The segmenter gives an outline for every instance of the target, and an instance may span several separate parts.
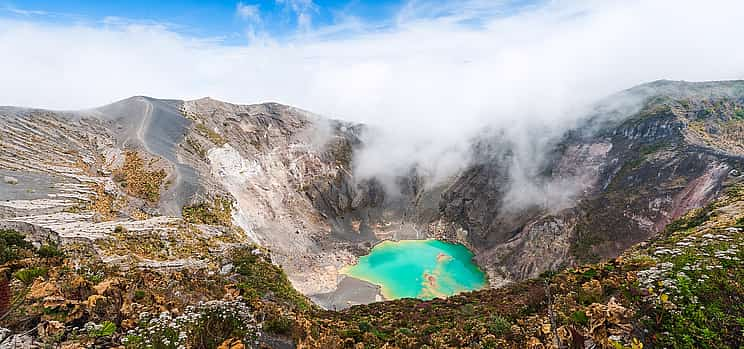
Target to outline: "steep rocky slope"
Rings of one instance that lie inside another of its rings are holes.
[[[741,285],[744,236],[744,179],[732,181],[719,199],[672,222],[662,234],[632,247],[618,257],[601,263],[583,265],[556,273],[546,273],[535,279],[520,281],[503,288],[471,292],[444,299],[425,301],[407,299],[357,306],[337,312],[318,309],[295,290],[264,249],[249,245],[234,246],[224,253],[206,256],[219,267],[164,269],[111,267],[87,244],[70,244],[60,247],[49,240],[36,249],[15,232],[0,231],[4,273],[12,272],[9,292],[18,295],[11,304],[0,302],[1,307],[12,311],[0,319],[16,333],[1,344],[9,347],[60,344],[70,348],[109,347],[121,345],[132,348],[216,348],[270,347],[337,348],[364,347],[414,348],[427,347],[512,348],[737,348],[742,345],[744,289]],[[173,247],[153,246],[150,251],[169,252]],[[0,292],[0,301],[8,302],[8,293]]]
[[[478,262],[489,270],[492,282],[534,277],[545,271],[580,262],[616,256],[626,248],[663,230],[665,225],[691,209],[704,206],[719,194],[726,181],[741,175],[744,159],[740,146],[744,122],[744,84],[737,82],[713,83],[688,83],[661,81],[634,88],[612,97],[600,104],[585,122],[556,142],[552,156],[532,181],[551,183],[558,192],[574,192],[576,197],[568,203],[546,196],[544,203],[530,205],[516,212],[509,209],[506,194],[512,184],[509,166],[513,157],[508,144],[486,144],[481,151],[481,161],[458,177],[443,194],[439,219],[434,226],[443,235],[465,241],[476,250]]]
[[[346,207],[352,205],[350,162],[352,142],[356,142],[354,126],[322,119],[300,110],[276,104],[239,106],[207,99],[186,102],[157,100],[145,97],[134,97],[98,109],[76,112],[56,112],[15,108],[5,108],[2,119],[2,175],[6,177],[2,187],[1,215],[3,227],[32,232],[37,242],[50,237],[63,243],[82,239],[95,244],[108,260],[142,259],[143,263],[173,266],[200,263],[198,255],[154,261],[137,255],[119,255],[113,242],[111,251],[100,248],[99,242],[112,241],[114,226],[151,235],[182,232],[173,225],[186,226],[180,217],[183,209],[212,208],[214,202],[223,203],[228,219],[195,227],[209,240],[214,229],[225,231],[224,226],[239,228],[237,240],[254,242],[272,248],[275,260],[288,271],[296,287],[308,295],[333,291],[337,282],[338,268],[354,261],[358,242],[373,239],[351,228],[351,217],[341,217]]]
[[[354,174],[354,153],[365,146],[365,126],[326,119],[292,107],[276,104],[236,105],[209,99],[182,101],[134,97],[92,110],[63,112],[7,107],[0,108],[0,226],[6,236],[5,277],[17,297],[3,323],[16,331],[32,331],[40,337],[72,341],[84,331],[83,341],[122,341],[124,329],[135,331],[134,342],[146,328],[137,316],[168,311],[170,317],[182,317],[188,342],[205,336],[198,327],[218,326],[220,339],[257,337],[264,346],[289,345],[293,340],[312,347],[342,342],[392,343],[402,346],[480,345],[495,338],[521,347],[530,335],[543,342],[552,336],[530,333],[546,309],[543,303],[532,304],[529,313],[514,312],[496,298],[530,303],[522,297],[545,289],[532,280],[503,290],[485,291],[434,303],[394,302],[336,313],[319,311],[303,294],[327,309],[381,300],[377,287],[338,273],[342,267],[353,263],[379,240],[434,237],[460,242],[474,250],[478,264],[488,272],[491,286],[537,277],[545,272],[616,257],[635,244],[656,236],[665,226],[691,210],[704,207],[741,180],[744,161],[744,82],[691,83],[660,81],[630,89],[601,102],[580,123],[560,138],[547,140],[545,157],[528,176],[515,170],[519,148],[494,129],[473,142],[473,162],[455,177],[434,186],[414,169],[398,178],[398,193],[388,193],[376,179],[359,180]],[[458,340],[430,335],[443,324],[396,324],[389,319],[398,311],[414,312],[459,300],[476,307],[467,318],[484,327],[482,315],[497,308],[477,308],[478,301],[503,307],[511,322],[522,316],[533,316],[514,339],[502,332],[452,330]],[[194,314],[224,314],[224,307],[240,309],[246,303],[251,319],[229,311],[235,323],[252,324],[238,329],[217,322],[206,324],[193,320]],[[537,199],[520,201],[512,195],[524,180],[545,189]],[[116,326],[116,332],[100,337],[82,325],[107,320]],[[729,199],[724,213],[726,226],[741,211]],[[652,341],[624,332],[620,342]],[[591,338],[593,329],[563,328]],[[15,231],[34,243],[34,247],[18,242]],[[211,347],[217,339],[211,338],[209,344],[190,342],[193,347]],[[266,332],[257,325],[268,321],[274,329]],[[410,333],[397,334],[395,327],[407,328]],[[610,343],[593,336],[594,343]]]

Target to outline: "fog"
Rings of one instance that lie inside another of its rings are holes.
[[[326,27],[310,27],[310,21],[294,36],[277,38],[265,33],[250,32],[251,41],[243,45],[225,45],[220,40],[190,37],[176,32],[164,25],[128,23],[49,24],[42,21],[0,20],[0,77],[0,104],[79,110],[135,95],[146,95],[161,98],[193,99],[207,96],[235,103],[274,101],[289,104],[329,117],[369,124],[372,130],[365,139],[366,146],[355,158],[356,174],[361,178],[392,178],[416,166],[432,185],[456,174],[471,162],[471,140],[486,129],[496,130],[515,147],[511,175],[515,189],[513,201],[528,204],[535,198],[571,196],[571,183],[536,183],[533,179],[552,141],[575,123],[586,106],[603,97],[636,84],[661,79],[688,80],[719,80],[744,78],[744,28],[741,24],[744,1],[554,1],[522,8],[515,12],[504,11],[504,2],[471,0],[459,2],[411,2],[384,28],[352,18]]]

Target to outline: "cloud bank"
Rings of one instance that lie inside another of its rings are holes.
[[[0,48],[1,104],[71,109],[96,106],[133,95],[188,99],[210,96],[235,103],[274,101],[293,105],[330,117],[372,124],[377,132],[356,160],[359,175],[389,177],[415,166],[435,179],[450,177],[468,163],[469,140],[485,127],[501,129],[517,143],[525,164],[538,159],[548,136],[562,132],[576,120],[580,107],[616,91],[655,79],[712,80],[744,78],[744,28],[741,24],[744,2],[715,0],[704,2],[671,0],[579,1],[555,1],[517,8],[493,1],[409,2],[391,22],[380,25],[349,17],[331,26],[312,28],[313,1],[284,1],[295,16],[303,16],[298,34],[281,40],[264,34],[241,46],[225,46],[218,41],[181,35],[164,26],[135,24],[101,25],[69,24],[46,24],[32,21],[0,20]],[[237,6],[244,16],[255,17],[253,9]],[[547,134],[535,135],[536,126]]]

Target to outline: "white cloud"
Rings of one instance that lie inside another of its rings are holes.
[[[313,13],[317,11],[317,5],[311,0],[276,0],[277,4],[285,5],[285,9],[295,14],[298,30],[303,31],[309,31],[312,27],[312,19]]]
[[[45,11],[38,10],[34,10],[18,8],[11,6],[6,6],[2,9],[4,10],[17,15],[26,16],[44,16],[49,14],[49,12]]]
[[[236,13],[240,18],[251,21],[256,22],[260,22],[260,9],[258,4],[251,5],[245,4],[242,2],[238,2],[236,6]]]
[[[75,25],[66,26],[19,21],[0,21],[0,45],[6,54],[0,55],[0,104],[64,108],[81,108],[99,105],[128,96],[141,94],[164,98],[194,98],[210,96],[232,102],[251,103],[272,100],[294,105],[328,116],[368,123],[379,127],[379,134],[359,159],[360,172],[372,175],[390,175],[417,162],[435,177],[449,176],[466,163],[467,140],[485,126],[504,129],[526,149],[539,149],[544,140],[532,139],[536,124],[557,134],[576,118],[575,109],[588,102],[636,84],[657,79],[711,80],[744,78],[744,26],[740,25],[744,2],[716,0],[705,2],[669,0],[627,0],[621,1],[552,2],[514,14],[506,14],[482,0],[474,11],[491,14],[476,25],[460,24],[472,14],[459,13],[455,5],[431,19],[409,9],[396,26],[382,31],[361,30],[375,26],[353,25],[355,35],[331,39],[309,33],[284,42],[268,39],[238,48],[178,35],[162,26],[131,25],[98,27]],[[526,158],[540,158],[536,150],[524,152]],[[307,21],[308,28],[313,9],[306,9]],[[312,7],[312,1],[297,2]],[[291,7],[290,0],[279,0]]]

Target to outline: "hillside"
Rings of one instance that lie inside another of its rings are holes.
[[[529,173],[518,172],[520,146],[490,130],[472,142],[473,162],[459,174],[435,185],[415,169],[396,179],[396,193],[376,179],[359,179],[355,172],[355,157],[372,133],[367,126],[327,119],[300,109],[278,104],[236,105],[207,98],[187,101],[134,97],[92,110],[64,112],[0,106],[0,242],[5,282],[0,284],[0,324],[18,341],[105,347],[203,348],[252,346],[275,347],[547,347],[688,347],[735,348],[742,345],[741,251],[744,197],[744,81],[695,83],[659,81],[628,89],[599,102],[568,132],[546,142],[547,152]],[[425,302],[408,299],[384,302],[377,286],[340,273],[381,240],[437,238],[467,245],[490,280],[488,289]],[[523,183],[543,188],[541,200],[514,201],[514,193]]]
[[[736,348],[742,345],[744,290],[741,285],[744,236],[744,188],[736,183],[721,199],[670,224],[667,230],[658,237],[633,247],[618,257],[598,264],[588,264],[513,284],[503,288],[479,291],[431,301],[399,300],[354,307],[338,312],[320,310],[293,289],[281,270],[270,262],[266,250],[249,246],[236,248],[219,259],[231,267],[213,273],[197,270],[166,271],[144,268],[125,270],[104,267],[83,245],[67,245],[62,252],[50,242],[36,251],[3,230],[5,268],[13,270],[12,291],[23,298],[3,320],[15,329],[36,329],[36,340],[46,343],[66,342],[69,347],[107,347],[119,343],[135,348],[175,348],[181,345],[203,349],[243,341],[247,346],[292,347],[292,341],[309,348],[382,347],[418,348],[427,345],[431,347],[512,348],[617,348],[668,347],[691,348]],[[15,340],[32,340],[22,336]]]

